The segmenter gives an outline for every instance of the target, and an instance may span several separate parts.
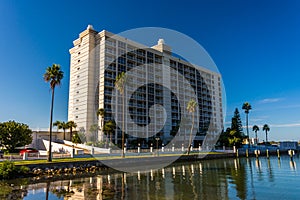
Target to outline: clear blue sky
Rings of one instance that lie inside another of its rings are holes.
[[[68,83],[69,79],[69,50],[72,46],[72,41],[91,23],[97,31],[104,29],[117,33],[134,28],[151,26],[169,28],[183,33],[191,37],[201,44],[209,53],[217,65],[223,77],[227,95],[227,115],[226,122],[229,122],[235,108],[239,108],[244,123],[245,116],[241,108],[243,102],[247,101],[252,104],[253,109],[250,113],[250,124],[262,125],[266,123],[270,125],[271,129],[269,136],[270,140],[288,139],[293,140],[300,140],[300,8],[300,2],[295,0],[283,1],[266,1],[256,0],[242,1],[238,0],[172,1],[145,1],[92,1],[88,3],[81,1],[24,1],[2,0],[0,4],[0,106],[0,121],[15,120],[29,124],[31,128],[48,128],[49,120],[50,91],[48,84],[44,83],[42,76],[47,66],[58,63],[62,66],[65,76],[61,87],[56,90],[55,109],[54,120],[67,120]],[[264,139],[264,134],[260,131],[260,138]]]

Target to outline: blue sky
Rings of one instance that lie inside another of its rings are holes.
[[[226,122],[229,122],[235,108],[239,108],[244,123],[245,116],[240,108],[245,100],[252,104],[253,109],[250,113],[250,125],[258,125],[269,124],[271,128],[269,140],[300,140],[300,83],[299,79],[300,65],[300,2],[295,0],[285,1],[262,1],[256,0],[250,1],[216,0],[194,1],[151,1],[143,3],[139,1],[92,1],[88,3],[81,1],[24,1],[2,0],[0,4],[0,92],[0,121],[15,120],[29,124],[32,129],[48,127],[49,121],[50,90],[48,84],[44,83],[42,76],[46,67],[55,63],[60,63],[65,73],[65,77],[60,88],[56,89],[54,120],[67,120],[68,83],[69,79],[69,50],[72,46],[72,41],[91,23],[97,31],[104,29],[117,33],[133,28],[146,27],[163,27],[181,32],[193,38],[205,48],[217,65],[223,77],[227,98],[227,115]],[[258,134],[262,140],[264,136],[261,130]],[[252,130],[249,136],[253,136]]]

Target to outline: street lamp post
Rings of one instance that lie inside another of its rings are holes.
[[[138,154],[140,154],[140,143],[138,143]]]

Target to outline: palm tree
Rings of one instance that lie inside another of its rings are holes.
[[[73,128],[76,128],[77,126],[77,124],[73,121],[69,121],[65,124],[68,126],[66,127],[70,129],[70,141],[72,141],[73,133]]]
[[[122,158],[126,157],[125,156],[124,149],[124,139],[125,119],[125,87],[127,80],[126,74],[123,72],[119,74],[118,75],[116,79],[115,85],[117,89],[122,96],[122,128]]]
[[[266,124],[264,124],[263,128],[263,132],[264,130],[266,134],[266,143],[264,144],[267,144],[268,140],[268,136],[267,135],[269,130],[270,132],[270,127]]]
[[[258,140],[257,135],[257,131],[259,131],[259,127],[256,125],[255,124],[252,128],[252,130],[255,132],[256,144]]]
[[[187,109],[189,113],[192,113],[192,123],[190,135],[189,140],[188,151],[188,155],[189,155],[192,143],[192,136],[194,125],[194,115],[196,110],[197,102],[193,99],[192,99],[188,102]]]
[[[97,116],[100,116],[102,120],[103,119],[104,119],[106,113],[104,108],[99,108],[97,112]]]
[[[110,135],[110,143],[112,143],[112,136],[116,128],[116,125],[114,121],[110,120],[106,122],[103,127],[103,132],[104,132],[108,135]]]
[[[62,121],[57,121],[53,123],[53,126],[56,126],[58,130],[61,129],[63,129],[64,133],[63,138],[65,141],[65,133],[66,129],[68,129],[69,128],[66,122]]]
[[[58,129],[63,129],[64,134],[63,137],[64,141],[65,139],[65,135],[66,129],[68,129],[69,128],[66,122],[62,121],[58,124]]]
[[[245,110],[246,116],[246,122],[247,134],[248,144],[250,148],[249,136],[248,121],[248,116],[249,112],[252,108],[250,104],[251,103],[245,102],[242,107],[243,110]]]
[[[60,128],[59,127],[59,126],[61,122],[62,121],[57,121],[59,120],[55,121],[53,124],[53,127],[55,127],[56,125],[57,129],[57,133]]]
[[[103,132],[104,120],[104,116],[105,118],[106,113],[104,108],[100,108],[99,110],[98,108],[97,114],[98,118],[100,116],[101,117],[100,126],[101,132]],[[101,135],[102,138],[100,138],[102,142],[103,138]]]
[[[47,67],[45,74],[44,73],[43,77],[45,81],[50,83],[50,87],[52,91],[52,95],[50,111],[50,118],[49,143],[49,147],[48,162],[51,162],[52,160],[52,149],[51,145],[52,135],[52,125],[53,113],[54,97],[55,87],[60,85],[63,78],[63,72],[61,69],[60,65],[56,64],[54,64],[50,67]]]

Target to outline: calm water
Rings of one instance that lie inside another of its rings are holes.
[[[300,172],[297,166],[300,166],[300,160],[297,156],[292,163],[289,157],[282,157],[280,161],[275,157],[269,159],[263,158],[257,160],[254,158],[226,159],[211,160],[189,163],[178,163],[160,170],[153,171],[145,173],[116,173],[97,175],[90,177],[56,181],[47,183],[43,183],[30,184],[28,179],[16,180],[9,183],[3,182],[0,183],[0,199],[24,199],[28,200],[43,199],[126,199],[137,199],[141,200],[154,199],[223,199],[300,199]]]

